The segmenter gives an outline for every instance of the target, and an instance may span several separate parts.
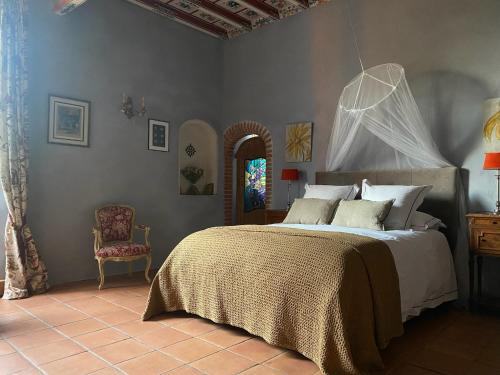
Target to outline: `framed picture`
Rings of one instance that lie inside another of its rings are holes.
[[[312,122],[299,122],[286,125],[285,144],[285,158],[286,162],[310,162],[312,159]]]
[[[149,150],[161,151],[168,152],[169,130],[169,122],[161,121],[159,120],[149,119],[148,144]]]
[[[49,96],[49,119],[48,142],[69,145],[89,147],[89,130],[90,102],[86,101],[59,97],[57,96]]]
[[[483,103],[483,140],[485,152],[500,152],[500,98],[496,98],[494,99],[489,99]]]

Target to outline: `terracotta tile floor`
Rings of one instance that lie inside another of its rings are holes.
[[[297,353],[272,346],[242,330],[216,324],[198,317],[182,313],[163,314],[146,323],[140,320],[149,288],[139,275],[108,278],[106,288],[99,292],[95,281],[80,282],[54,288],[47,294],[17,301],[0,300],[0,375],[15,374],[88,374],[103,375],[110,374],[229,375],[233,374],[256,375],[298,375],[319,374],[317,366]],[[428,312],[406,324],[404,336],[394,340],[382,354],[387,370],[376,374],[405,375],[477,375],[500,374],[500,318],[482,315],[473,315],[445,306]]]

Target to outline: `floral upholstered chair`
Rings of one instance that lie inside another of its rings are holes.
[[[151,264],[151,250],[149,240],[150,227],[146,225],[135,225],[135,209],[129,206],[123,205],[106,205],[95,210],[96,227],[93,228],[94,240],[94,252],[99,268],[99,289],[102,289],[104,282],[104,263],[108,261],[123,262],[131,262],[142,258],[146,258],[145,278],[150,284],[149,271]],[[135,229],[144,231],[144,244],[133,243],[133,233]],[[129,274],[131,274],[131,263],[129,263]]]

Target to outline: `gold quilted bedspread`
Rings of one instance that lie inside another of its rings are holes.
[[[398,278],[391,252],[385,243],[371,238],[343,233],[310,231],[268,226],[249,225],[211,228],[190,235],[181,241],[166,260],[153,281],[143,320],[165,311],[184,310],[219,323],[223,323],[242,328],[274,345],[298,351],[316,363],[325,375],[364,374],[383,367],[378,349],[386,346],[390,339],[403,333]]]

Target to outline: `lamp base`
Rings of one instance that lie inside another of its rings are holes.
[[[499,215],[500,217],[500,170],[497,170],[496,178],[497,180],[497,198],[495,210],[493,212],[494,215]]]
[[[291,187],[291,182],[292,181],[288,180],[288,187],[287,204],[287,211],[289,211],[291,207],[290,191]]]
[[[500,201],[497,201],[496,203],[496,207],[494,211],[492,213],[495,215],[499,215],[500,217]]]

